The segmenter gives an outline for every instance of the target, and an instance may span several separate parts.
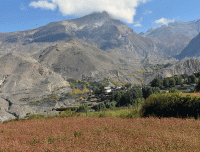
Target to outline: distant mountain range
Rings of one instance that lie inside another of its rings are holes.
[[[153,28],[149,29],[146,33],[140,33],[140,35],[145,36],[143,37],[149,38],[155,42],[157,47],[164,51],[164,55],[168,57],[172,57],[172,56],[180,54],[184,48],[188,45],[191,40],[199,34],[200,30],[200,19],[198,20],[197,20],[189,22],[177,22],[179,21],[172,22],[167,25],[162,25],[162,26],[157,28]]]

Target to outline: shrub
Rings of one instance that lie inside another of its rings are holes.
[[[169,93],[172,93],[179,92],[176,88],[170,88]]]
[[[188,92],[191,93],[196,93],[197,92],[195,88],[193,88]]]
[[[200,97],[196,96],[196,97],[191,96],[193,95],[185,95],[181,94],[178,92],[175,93],[163,94],[154,95],[156,94],[154,94],[150,95],[145,101],[140,110],[140,113],[142,117],[146,117],[152,115],[160,117],[181,117],[194,116],[196,120],[200,112]]]
[[[109,76],[106,77],[105,75],[104,80],[108,80],[109,78]]]
[[[133,104],[127,104],[129,108],[131,107],[136,108],[141,107],[144,103],[145,99],[143,98],[138,98],[134,99],[135,100],[131,103]]]
[[[164,91],[161,92],[164,94],[168,93],[164,90]]]
[[[45,118],[45,116],[41,114],[30,114],[28,118],[29,120],[32,119],[40,119]]]
[[[104,103],[107,109],[111,109],[114,110],[117,102],[115,101],[110,102],[109,100],[105,100]]]
[[[99,112],[100,111],[106,110],[106,107],[104,103],[99,103],[99,104],[92,107],[94,110]]]
[[[59,115],[59,117],[69,117],[73,116],[73,114],[71,110],[72,109],[68,109],[64,111],[62,111]]]
[[[87,105],[89,104],[83,104],[79,106],[76,110],[76,112],[84,112],[88,113],[91,108]]]

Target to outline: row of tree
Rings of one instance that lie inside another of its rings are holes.
[[[155,94],[156,94],[160,93],[160,88],[158,87],[150,87],[146,86],[141,89],[140,87],[134,87],[127,91],[122,90],[114,94],[112,94],[110,101],[113,102],[111,101],[116,101],[116,106],[119,107],[124,106],[133,105],[137,106],[135,105],[139,103],[137,103],[137,99],[142,98],[146,99],[149,96],[154,93]]]
[[[180,76],[176,76],[174,77],[168,78],[164,78],[163,80],[159,78],[155,78],[154,80],[150,82],[151,87],[157,87],[161,88],[165,87],[166,88],[171,87],[175,87],[175,85],[181,85],[185,82],[182,82],[182,77]],[[195,75],[193,74],[189,76],[188,77],[188,82],[185,83],[189,84],[196,83],[197,81],[197,79]]]

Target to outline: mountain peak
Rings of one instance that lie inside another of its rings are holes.
[[[111,15],[109,15],[109,13],[105,11],[101,11],[103,12],[94,12],[85,16],[84,16],[80,18],[70,20],[70,21],[75,23],[78,27],[82,27],[82,28],[86,26],[86,25],[93,26],[93,24],[96,28],[96,26],[100,26],[104,24],[105,23],[113,23],[119,25],[124,24],[118,20],[114,19],[113,19]]]
[[[88,16],[92,18],[97,18],[99,19],[102,18],[100,19],[105,18],[110,18],[111,19],[110,15],[105,11],[101,11],[103,12],[94,12],[86,16]]]
[[[108,12],[104,11],[100,12],[94,12],[91,14],[100,14],[105,17],[109,17],[109,16]]]

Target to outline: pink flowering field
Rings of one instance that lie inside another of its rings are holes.
[[[29,151],[27,152],[36,151],[68,151],[70,152],[74,151],[79,152],[109,151],[113,152],[122,151],[130,152],[135,151],[195,151],[200,151],[200,121],[192,119],[170,118],[161,118],[161,119],[153,117],[145,118],[134,118],[130,119],[113,117],[109,116],[103,117],[79,117],[76,116],[72,117],[57,117],[45,119],[46,118],[37,119],[13,121],[2,124],[0,124],[0,151]]]

